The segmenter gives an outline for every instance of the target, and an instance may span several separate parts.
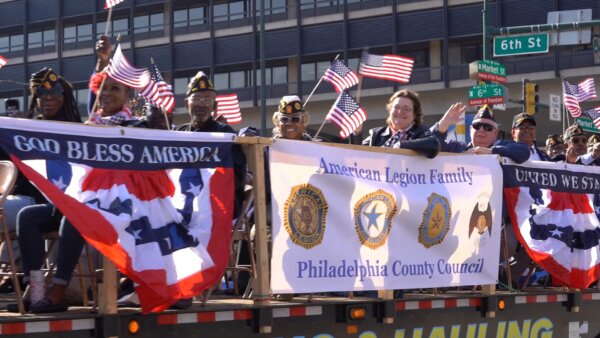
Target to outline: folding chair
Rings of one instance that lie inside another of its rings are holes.
[[[225,272],[225,279],[230,274],[233,281],[234,289],[234,294],[238,296],[239,292],[237,279],[240,272],[245,272],[249,273],[249,280],[242,298],[249,298],[252,292],[254,280],[256,279],[256,266],[254,253],[254,249],[251,237],[251,232],[253,225],[252,221],[254,209],[253,192],[252,186],[253,182],[252,176],[248,173],[245,178],[245,197],[239,217],[234,221],[230,246],[230,253],[229,262]],[[240,264],[239,262],[242,251],[242,243],[246,243],[249,264]],[[219,280],[216,285],[207,290],[202,298],[202,305],[205,305],[211,295],[213,290],[220,285],[221,280]]]
[[[79,282],[81,291],[83,306],[89,306],[89,301],[87,292],[84,281],[84,278],[90,278],[90,287],[94,301],[93,305],[94,311],[96,308],[98,303],[97,284],[96,272],[88,243],[85,243],[84,247],[87,267],[87,273],[83,271],[82,263],[79,261],[76,267],[77,272],[73,274],[73,277],[77,277]],[[55,249],[59,239],[59,231],[44,233],[44,239],[49,243],[43,260],[45,265],[40,268],[47,273],[45,275],[47,281],[51,278],[56,267],[56,264],[50,259],[54,249]]]
[[[15,235],[10,231],[6,216],[4,212],[4,207],[8,197],[13,192],[18,172],[16,167],[11,161],[0,161],[0,220],[2,227],[2,235],[0,239],[0,242],[6,242],[9,259],[9,272],[0,272],[0,276],[11,276],[14,288],[17,298],[19,312],[24,315],[25,309],[22,297],[22,292],[18,278],[17,268],[13,253],[12,239]]]

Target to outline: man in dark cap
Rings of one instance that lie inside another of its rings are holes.
[[[594,134],[588,138],[588,145],[587,149],[589,155],[590,153],[595,160],[600,158],[600,137],[598,134]]]
[[[191,80],[188,85],[185,102],[185,106],[190,116],[190,122],[177,127],[176,130],[181,131],[210,132],[230,133],[235,134],[233,128],[226,124],[215,121],[212,117],[212,113],[217,109],[216,92],[212,83],[208,77],[203,71],[199,71]],[[234,219],[238,216],[242,204],[244,200],[244,180],[246,172],[246,159],[244,153],[239,145],[233,145],[233,152],[235,179],[235,202]]]
[[[584,164],[581,160],[581,156],[586,154],[587,142],[587,137],[584,135],[583,130],[579,124],[576,123],[572,125],[564,132],[563,137],[566,147],[566,153],[565,162],[575,164]]]
[[[525,113],[521,113],[514,116],[512,124],[512,136],[514,141],[519,141],[527,144],[529,148],[530,153],[529,160],[546,161],[550,161],[550,157],[538,148],[535,143],[536,133],[536,121],[533,115]]]
[[[495,154],[508,158],[520,164],[529,158],[529,151],[527,145],[523,142],[515,142],[511,140],[496,140],[498,135],[499,129],[492,110],[489,106],[485,105],[479,109],[472,122],[470,130],[471,143],[467,144],[459,141],[445,139],[445,133],[435,132],[436,136],[442,141],[442,151],[449,152],[475,154]]]
[[[562,135],[557,134],[549,135],[546,141],[546,151],[547,155],[551,158],[551,161],[558,161],[558,159],[562,157],[563,161],[565,154],[566,150],[564,142]]]
[[[5,110],[6,116],[11,117],[22,117],[19,106],[19,101],[15,99],[6,99],[5,102]]]

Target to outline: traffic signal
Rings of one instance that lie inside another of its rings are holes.
[[[539,103],[539,99],[538,92],[539,86],[535,83],[531,82],[527,79],[523,79],[522,86],[523,84],[523,90],[524,112],[532,115],[538,112],[538,108],[537,104]]]

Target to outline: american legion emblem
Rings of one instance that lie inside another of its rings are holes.
[[[375,249],[383,245],[386,241],[389,235],[391,229],[392,219],[395,215],[397,211],[396,201],[392,195],[380,189],[366,195],[357,202],[354,207],[354,215],[355,229],[361,244],[370,248]]]
[[[323,194],[318,188],[310,184],[303,184],[292,187],[290,195],[286,201],[284,207],[284,226],[294,244],[309,249],[319,245],[322,241],[325,229],[325,223],[328,206]]]
[[[437,193],[433,193],[428,198],[428,204],[423,214],[423,219],[421,224],[419,227],[419,237],[418,241],[426,248],[429,248],[442,242],[449,230],[449,225],[451,217],[451,210],[447,199]]]
[[[489,196],[483,193],[478,196],[478,200],[474,207],[470,218],[469,227],[469,237],[471,237],[476,228],[479,235],[483,235],[487,229],[488,234],[491,236],[492,224],[492,209],[489,202]]]

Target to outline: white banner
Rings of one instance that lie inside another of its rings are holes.
[[[432,160],[419,156],[395,155],[379,152],[345,149],[312,142],[276,140],[270,149],[270,174],[272,193],[273,252],[271,274],[272,293],[294,293],[423,288],[468,285],[495,284],[497,280],[499,256],[502,202],[502,171],[495,155],[480,155],[439,156]]]

